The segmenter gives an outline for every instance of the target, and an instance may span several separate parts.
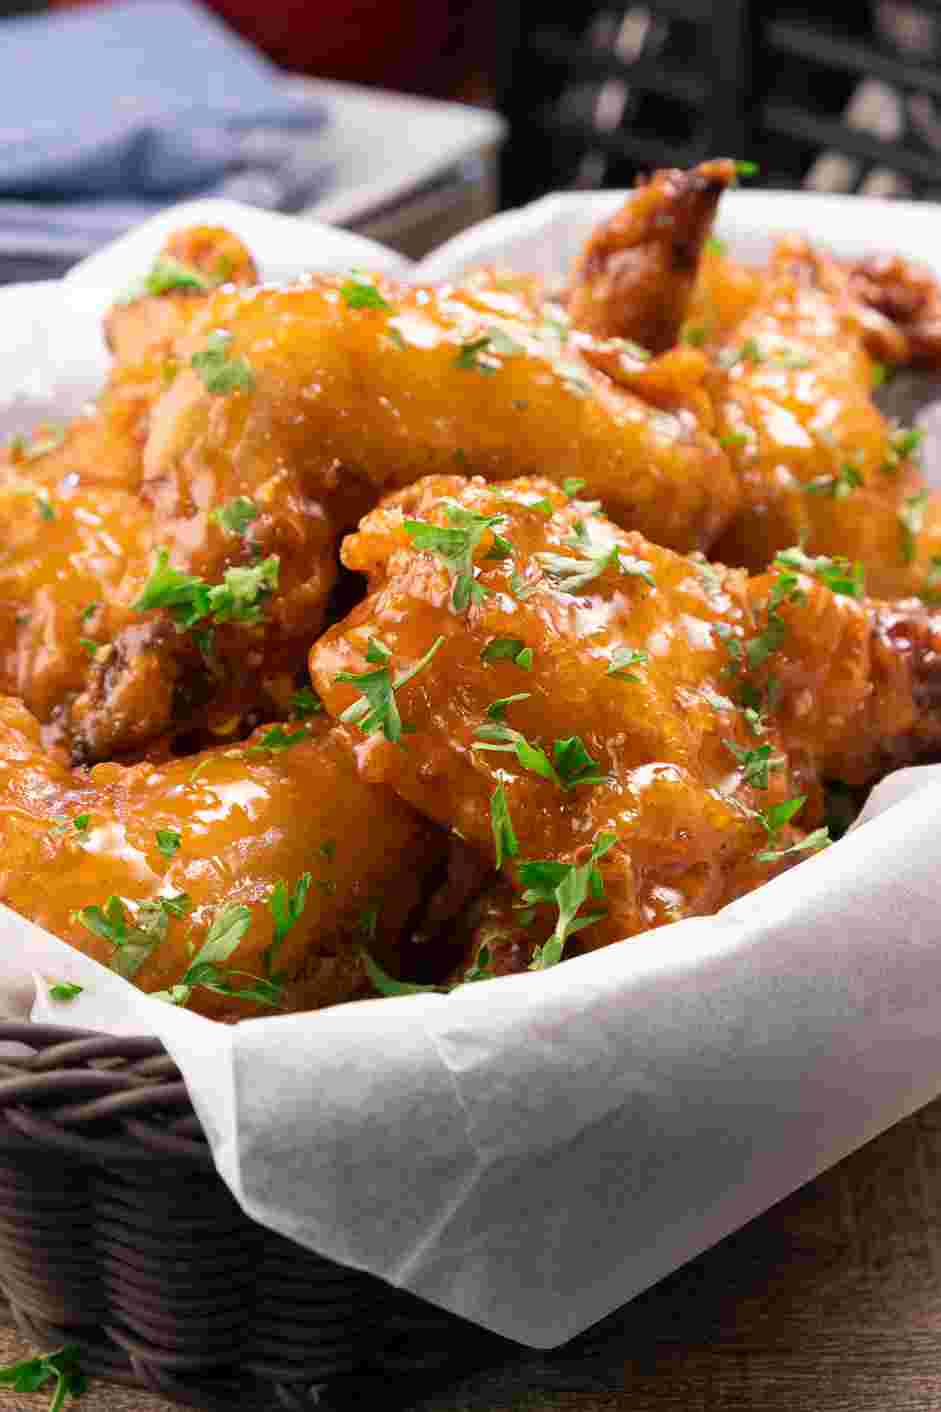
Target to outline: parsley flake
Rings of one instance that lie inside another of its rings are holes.
[[[109,896],[103,907],[99,905],[88,906],[73,914],[74,921],[110,944],[113,950],[108,966],[126,979],[131,979],[166,936],[169,917],[181,917],[190,904],[188,896],[184,893],[170,898],[165,897],[128,904],[116,895]],[[135,907],[133,918],[128,917],[125,906]]]
[[[856,489],[864,485],[864,478],[859,469],[850,463],[845,463],[836,474],[817,477],[806,484],[804,488],[806,493],[831,497],[835,499],[845,499]]]
[[[913,564],[917,555],[917,538],[923,528],[925,511],[930,499],[930,491],[924,489],[904,499],[902,508],[898,512],[900,531],[900,551],[902,564]]]
[[[626,681],[637,682],[641,681],[641,677],[629,670],[632,666],[645,664],[649,659],[649,654],[644,651],[622,646],[614,649],[606,674]]]
[[[243,537],[249,525],[259,516],[259,509],[252,500],[243,496],[237,496],[220,508],[212,511],[209,516],[210,520],[217,524],[227,535]]]
[[[774,561],[774,566],[805,573],[816,578],[834,594],[860,599],[864,596],[864,571],[861,563],[852,564],[842,557],[810,556],[797,546],[778,553]],[[790,593],[792,600],[797,595]]]
[[[452,610],[458,614],[464,613],[472,603],[479,604],[490,592],[474,578],[474,555],[485,533],[504,521],[505,515],[484,516],[465,509],[454,502],[445,502],[448,527],[443,527],[419,520],[405,520],[404,528],[417,549],[437,554],[454,575],[451,602]],[[486,557],[504,559],[512,554],[511,545],[500,536],[494,533],[494,545]]]
[[[392,678],[389,667],[385,665],[373,671],[359,674],[344,672],[337,674],[335,680],[355,685],[360,688],[361,697],[342,712],[339,719],[344,723],[356,724],[365,736],[381,731],[390,742],[398,743],[407,727],[403,726],[394,693],[411,680],[428,665],[445,641],[440,635],[421,659],[411,667]]]
[[[392,311],[392,306],[382,295],[373,283],[359,272],[354,270],[348,280],[341,286],[340,293],[347,307],[353,309],[366,309]]]
[[[603,880],[596,864],[617,842],[614,834],[598,833],[587,862],[581,865],[560,863],[554,860],[527,861],[519,864],[518,873],[523,888],[522,901],[525,907],[541,902],[553,903],[559,911],[553,934],[535,953],[530,965],[531,970],[546,969],[560,962],[567,941],[572,935],[606,915],[606,911],[600,908],[578,917],[580,909],[589,896],[598,899],[604,896]]]
[[[510,660],[523,669],[528,671],[532,669],[533,659],[532,649],[526,647],[522,639],[510,638],[494,638],[489,641],[481,652],[481,660],[487,662],[502,660]]]
[[[287,749],[308,738],[308,732],[303,729],[293,732],[286,732],[282,725],[275,725],[266,730],[257,744],[249,747],[247,753],[257,755],[268,753],[276,753]]]
[[[211,617],[216,623],[231,622],[254,625],[262,618],[264,601],[278,585],[279,556],[272,556],[253,566],[226,568],[222,584],[210,585],[200,577],[183,573],[169,565],[169,551],[161,547],[157,552],[154,567],[141,595],[132,607],[137,613],[164,608],[181,632]]]
[[[475,370],[489,375],[496,371],[496,364],[489,362],[481,362],[479,355],[485,351],[491,345],[491,337],[488,333],[475,339],[463,342],[454,361],[458,368],[466,370]]]
[[[56,513],[51,503],[45,494],[37,494],[35,497],[36,504],[41,518],[44,522],[53,522],[56,518]]]
[[[651,564],[647,561],[622,552],[619,545],[613,544],[609,548],[593,553],[588,550],[579,554],[577,558],[546,552],[535,553],[534,557],[547,577],[563,592],[574,595],[578,593],[591,582],[609,569],[614,569],[624,575],[640,577],[651,587],[655,587]],[[576,529],[576,539],[568,541],[576,547],[589,542],[584,522],[580,522],[581,533]]]
[[[566,496],[570,499],[576,499],[584,489],[587,483],[584,479],[576,477],[567,477],[563,482],[563,490]]]
[[[503,866],[504,859],[518,856],[518,842],[510,816],[503,784],[498,784],[491,797],[491,823],[495,852],[495,865],[498,870]]]
[[[84,987],[79,984],[61,981],[50,984],[48,988],[48,994],[51,999],[61,1003],[70,1001],[83,992]]]
[[[280,880],[273,887],[268,900],[274,923],[273,940],[264,953],[264,965],[266,977],[282,984],[284,976],[273,976],[272,971],[274,962],[285,939],[303,914],[312,880],[311,872],[305,872],[298,880],[293,892],[289,892],[286,881]],[[324,844],[321,851],[329,846]],[[333,857],[332,850],[328,856]]]
[[[888,438],[887,449],[885,459],[880,468],[886,474],[894,475],[903,461],[918,460],[918,453],[924,437],[924,432],[918,428],[907,428],[898,426],[893,429]]]
[[[171,859],[181,847],[181,835],[178,831],[170,829],[157,829],[155,836],[158,849],[162,855]]]
[[[244,357],[230,357],[229,353],[234,337],[224,330],[215,330],[208,336],[205,349],[192,355],[190,365],[200,376],[207,390],[214,395],[226,395],[234,391],[252,391],[256,384],[250,364]]]
[[[251,913],[248,907],[233,902],[217,913],[207,933],[204,943],[193,958],[180,981],[166,991],[154,992],[152,997],[181,1007],[187,1004],[194,989],[200,986],[216,993],[273,1007],[282,1002],[282,988],[278,978],[259,978],[229,967],[225,964],[243,939],[251,924]],[[250,983],[247,987],[237,987],[232,984],[232,977],[245,977]]]
[[[727,740],[722,743],[734,756],[742,768],[742,780],[745,785],[764,790],[769,788],[769,771],[781,769],[786,764],[785,757],[774,754],[772,746],[767,744],[752,749],[741,747],[732,741]]]
[[[756,854],[758,861],[765,862],[775,861],[788,854],[812,850],[818,850],[824,847],[830,842],[828,829],[824,827],[814,831],[804,839],[784,849],[775,848],[781,829],[798,814],[806,801],[806,796],[800,795],[779,803],[755,816],[767,833],[769,848]]]
[[[323,712],[324,706],[318,695],[308,685],[294,692],[291,698],[292,711],[294,718],[302,720]]]

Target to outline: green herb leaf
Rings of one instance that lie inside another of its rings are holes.
[[[837,499],[845,499],[856,489],[864,486],[864,478],[861,472],[850,463],[845,463],[835,475],[821,476],[807,483],[804,488],[806,493],[827,496]]]
[[[89,621],[101,605],[99,602],[95,601],[86,606],[82,611],[80,616],[83,623]]]
[[[758,861],[769,862],[775,861],[787,855],[807,851],[820,851],[831,843],[828,827],[824,826],[813,831],[803,839],[786,848],[766,850],[757,854]]]
[[[584,479],[576,477],[567,477],[563,482],[563,491],[569,499],[573,499],[577,498],[587,483]]]
[[[229,353],[234,337],[224,330],[215,330],[208,336],[205,349],[192,355],[190,365],[199,375],[208,391],[214,395],[226,395],[234,391],[252,391],[255,386],[255,379],[248,361],[243,357],[230,357]]]
[[[563,592],[574,595],[578,593],[591,582],[609,569],[615,569],[622,574],[640,577],[653,588],[655,583],[649,562],[621,552],[619,545],[615,544],[596,553],[586,552],[574,558],[550,552],[541,552],[534,555],[544,573]]]
[[[798,571],[815,577],[836,595],[861,599],[865,592],[863,567],[861,563],[851,565],[849,561],[839,557],[809,556],[797,546],[778,553],[774,561],[774,566]]]
[[[267,729],[257,744],[248,748],[247,754],[257,755],[280,752],[298,744],[302,741],[309,738],[308,732],[303,729],[293,732],[286,732],[282,725],[276,725]]]
[[[480,603],[489,592],[474,579],[474,554],[485,533],[504,521],[505,515],[483,516],[467,510],[453,502],[446,502],[447,528],[416,520],[405,520],[404,528],[417,549],[437,554],[454,575],[451,604],[454,612],[459,614],[465,612],[471,603]],[[495,535],[500,559],[513,551],[508,542]]]
[[[735,172],[737,177],[750,177],[755,176],[759,173],[760,169],[758,164],[751,160],[737,160],[735,163]]]
[[[58,1002],[67,1002],[73,999],[83,991],[84,987],[75,983],[59,981],[49,985],[48,992],[50,998]]]
[[[156,834],[156,840],[159,851],[167,858],[172,858],[180,848],[181,842],[181,836],[178,831],[170,829],[157,829]]]
[[[73,920],[112,945],[113,951],[108,963],[111,968],[126,979],[132,978],[157,946],[166,938],[169,917],[181,915],[182,899],[189,904],[186,894],[181,894],[176,898],[160,898],[129,904],[116,895],[110,895],[103,907],[96,905],[86,907],[73,914]],[[132,921],[125,912],[125,905],[132,905],[137,909]]]
[[[400,673],[393,680],[389,667],[385,666],[373,671],[360,674],[346,672],[337,674],[336,681],[356,685],[361,691],[360,699],[344,710],[339,718],[343,723],[356,724],[366,736],[380,731],[393,743],[399,743],[404,730],[394,693],[412,679],[428,665],[446,639],[440,635],[422,658],[410,668]]]
[[[189,627],[210,614],[208,586],[202,578],[182,573],[170,565],[168,549],[160,548],[156,554],[156,562],[142,594],[133,606],[135,612],[143,612],[160,608],[166,609],[173,620],[181,628]]]
[[[598,762],[591,757],[579,735],[564,739],[557,739],[553,746],[553,761],[556,773],[563,789],[570,790],[581,784],[591,784],[606,783],[609,777],[601,768]]]
[[[359,947],[359,953],[368,976],[375,990],[382,996],[391,997],[433,992],[445,992],[447,987],[417,984],[399,980],[388,975],[363,946]]]
[[[713,236],[707,239],[705,243],[705,249],[711,253],[721,256],[727,254],[727,243],[720,238]]]
[[[906,461],[916,461],[924,435],[921,429],[896,426],[889,436],[886,457],[880,469],[885,473],[892,475],[896,474],[901,464]]]
[[[552,935],[535,953],[529,969],[546,969],[561,960],[566,941],[575,933],[607,914],[604,910],[596,910],[579,917],[579,910],[590,895],[596,899],[604,897],[603,879],[595,864],[616,844],[616,835],[600,833],[593,844],[588,861],[581,865],[559,863],[554,860],[520,862],[518,869],[519,880],[524,889],[522,900],[525,906],[545,901],[558,907],[558,918]]]
[[[358,271],[351,271],[351,277],[341,286],[340,293],[347,307],[353,309],[369,309],[391,311],[393,307],[382,295],[373,282]]]
[[[930,493],[926,488],[904,499],[903,506],[897,513],[900,527],[901,559],[904,564],[912,564],[917,556],[917,538],[923,528],[925,511],[930,499]]]
[[[518,841],[514,831],[503,786],[497,785],[491,797],[491,823],[495,852],[495,865],[498,870],[502,867],[505,858],[516,857],[518,853]]]
[[[294,692],[291,699],[292,711],[295,718],[303,720],[324,711],[323,703],[312,688],[305,686]]]
[[[457,367],[466,370],[474,370],[484,373],[491,374],[496,371],[496,365],[492,363],[485,363],[480,361],[479,355],[490,346],[491,340],[489,333],[462,343],[459,351],[454,361]]]
[[[514,638],[494,638],[487,643],[481,652],[481,661],[492,662],[500,660],[510,660],[519,665],[519,656],[528,650],[522,640]]]
[[[649,660],[649,654],[644,651],[622,646],[614,649],[606,674],[628,681],[635,682],[641,681],[641,677],[630,671],[631,667],[644,664]]]
[[[47,496],[43,493],[35,496],[37,506],[41,519],[46,522],[51,522],[55,521],[56,517],[55,511]]]
[[[786,763],[784,756],[775,755],[770,744],[751,749],[738,746],[735,742],[725,739],[724,744],[741,765],[743,783],[754,788],[763,790],[768,788],[770,771],[783,768]]]
[[[463,983],[471,983],[495,978],[492,968],[492,957],[490,948],[485,942],[479,946],[474,963],[466,970],[463,979]]]
[[[279,880],[272,889],[269,899],[269,905],[274,921],[274,933],[272,942],[264,954],[265,974],[270,980],[275,960],[285,939],[304,912],[312,879],[311,872],[305,872],[298,880],[292,894],[285,881]]]
[[[881,386],[891,378],[893,370],[886,365],[880,362],[874,362],[872,366],[871,383],[872,388],[875,389]]]
[[[227,535],[243,537],[248,527],[259,515],[259,509],[252,500],[243,496],[237,496],[220,508],[212,511],[209,516],[210,520],[219,525]]]

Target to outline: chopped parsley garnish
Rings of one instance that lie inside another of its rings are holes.
[[[95,659],[99,646],[102,646],[97,641],[84,637],[80,637],[79,642],[90,658]]]
[[[912,564],[917,556],[917,538],[923,528],[925,511],[930,499],[930,491],[924,489],[904,499],[902,508],[897,512],[900,528],[900,547],[901,559],[904,564]]]
[[[545,969],[560,962],[567,941],[572,935],[606,915],[605,909],[598,909],[579,917],[578,912],[589,896],[597,900],[604,897],[603,879],[595,863],[616,844],[616,835],[600,833],[593,844],[588,861],[581,865],[560,863],[554,860],[528,861],[519,864],[518,875],[523,889],[522,900],[524,907],[544,902],[557,906],[558,918],[552,935],[535,953],[530,965],[533,970]]]
[[[357,931],[371,940],[376,938],[381,908],[380,901],[373,900],[362,911],[357,923]]]
[[[360,690],[360,698],[342,712],[339,719],[345,723],[357,725],[365,736],[380,732],[391,742],[398,743],[407,727],[403,726],[394,693],[411,680],[428,665],[446,639],[440,635],[419,661],[393,678],[387,664],[372,671],[358,674],[347,672],[337,674],[335,680],[357,686]],[[375,655],[371,659],[367,652],[367,660],[377,660]],[[377,640],[371,639],[370,649]]]
[[[76,831],[80,833],[86,832],[89,826],[90,820],[90,814],[83,813],[76,816],[73,821],[73,826]]]
[[[446,991],[448,987],[413,983],[400,980],[389,975],[370,955],[364,947],[359,947],[359,953],[368,977],[377,993],[386,997],[392,997],[432,992]]]
[[[382,295],[373,283],[358,271],[352,271],[349,279],[341,286],[340,293],[347,307],[353,309],[369,309],[391,311],[392,306]]]
[[[293,893],[289,891],[287,883],[280,879],[273,887],[268,900],[274,923],[273,941],[264,953],[265,976],[283,984],[283,977],[273,976],[272,969],[283,942],[303,914],[312,880],[311,872],[305,872],[298,880]],[[332,851],[328,856],[332,858]]]
[[[622,552],[619,545],[613,544],[608,548],[592,553],[587,535],[576,530],[576,536],[570,542],[582,551],[577,557],[565,556],[550,552],[535,553],[534,557],[544,572],[562,592],[575,595],[608,569],[614,569],[624,575],[641,577],[650,587],[655,587],[651,563]],[[584,533],[584,522],[580,522]]]
[[[736,349],[726,349],[721,352],[718,359],[720,366],[726,370],[730,370],[740,363],[748,363],[754,367],[765,361],[765,357],[755,337],[749,337]]]
[[[53,522],[56,518],[55,511],[46,494],[36,494],[35,499],[36,503],[41,519],[46,522]]]
[[[576,477],[568,477],[563,482],[563,490],[566,496],[570,499],[576,499],[585,487],[587,483],[584,479]]]
[[[250,391],[254,389],[255,379],[249,363],[244,357],[230,357],[229,353],[234,337],[224,330],[216,330],[208,335],[205,349],[192,355],[190,365],[200,376],[207,390],[213,395],[226,395],[234,391]]]
[[[505,722],[506,707],[516,701],[528,698],[528,692],[494,702],[487,710],[492,723],[481,725],[474,733],[480,738],[472,747],[477,750],[501,753],[514,753],[521,767],[553,783],[562,790],[570,790],[581,784],[605,783],[608,777],[587,751],[579,736],[554,741],[552,761],[542,748],[533,744],[520,732],[509,727]]]
[[[830,841],[827,827],[817,829],[798,842],[786,848],[776,848],[780,832],[799,812],[806,801],[806,796],[800,795],[775,805],[755,816],[767,833],[769,847],[756,855],[759,862],[771,862],[789,854],[806,851],[814,851],[824,848]]]
[[[40,1391],[53,1379],[52,1398],[47,1412],[62,1412],[67,1398],[80,1398],[87,1388],[87,1381],[79,1363],[80,1351],[78,1345],[67,1345],[56,1353],[38,1356],[0,1368],[0,1385],[11,1386],[18,1392],[31,1393]]]
[[[467,510],[452,501],[445,504],[448,526],[442,527],[420,520],[405,520],[404,527],[416,548],[437,554],[454,575],[451,603],[454,613],[464,613],[471,603],[480,603],[490,592],[474,578],[474,554],[485,533],[503,522],[505,515],[484,516]],[[494,543],[486,558],[503,559],[511,556],[512,548],[506,540],[494,532]]]
[[[294,718],[302,720],[323,712],[324,706],[318,695],[309,687],[305,686],[294,692],[291,698],[292,711]]]
[[[924,588],[921,595],[927,602],[935,603],[939,601],[939,591],[941,591],[941,555],[935,553],[930,560],[930,567]]]
[[[903,461],[915,460],[924,437],[923,431],[918,428],[907,428],[898,426],[889,435],[886,456],[881,468],[884,473],[894,475]]]
[[[688,346],[700,348],[704,345],[708,337],[708,328],[704,325],[693,325],[684,323],[680,331],[680,341]]]
[[[227,534],[242,537],[248,527],[259,515],[259,509],[252,500],[243,496],[237,496],[220,508],[211,512],[209,518],[214,522]]]
[[[248,754],[277,753],[298,744],[302,741],[309,738],[307,731],[303,729],[293,732],[286,732],[282,725],[275,725],[265,731],[258,743],[248,748]]]
[[[616,648],[612,654],[610,663],[607,669],[606,675],[614,676],[627,681],[638,682],[642,679],[630,670],[632,666],[645,664],[649,659],[649,654],[644,651],[621,646]]]
[[[774,561],[774,566],[805,573],[816,578],[835,594],[859,599],[864,596],[864,571],[861,563],[852,564],[842,557],[809,556],[800,548],[794,547],[778,554]]]
[[[148,274],[134,282],[116,301],[121,304],[127,304],[147,295],[158,297],[168,292],[183,291],[205,292],[225,281],[222,273],[218,278],[210,280],[199,270],[169,254],[161,254],[156,259]]]
[[[131,978],[166,936],[169,917],[181,917],[191,904],[187,894],[182,893],[172,897],[164,897],[128,904],[116,895],[109,896],[103,907],[98,905],[88,906],[73,914],[73,920],[112,945],[113,951],[108,965],[127,980]],[[132,920],[125,910],[126,904],[136,909]]]
[[[518,852],[518,841],[513,828],[503,786],[498,784],[491,797],[491,823],[495,852],[495,865],[498,870],[503,866],[504,859],[517,856]]]
[[[83,992],[84,987],[78,984],[60,981],[50,984],[48,988],[49,997],[58,1002],[66,1002],[70,1001]]]
[[[754,788],[763,790],[769,787],[769,772],[782,768],[786,762],[784,756],[774,755],[772,745],[767,744],[751,749],[741,747],[732,741],[727,740],[723,743],[741,765],[743,783]]]
[[[724,255],[727,251],[727,243],[719,237],[712,236],[707,239],[705,243],[705,249],[709,252],[716,255]]]
[[[837,499],[846,499],[854,490],[864,486],[864,477],[858,468],[848,462],[841,466],[836,474],[817,477],[804,486],[806,493],[827,496]]]
[[[88,622],[102,604],[96,601],[86,606],[80,614],[82,622]]]
[[[489,348],[491,341],[491,337],[488,333],[477,338],[462,343],[459,351],[454,361],[457,367],[466,370],[474,370],[488,374],[496,372],[496,364],[491,362],[481,362],[479,355]]]
[[[874,362],[872,366],[871,383],[872,388],[875,389],[881,386],[891,378],[893,370],[886,365],[880,362]]]
[[[181,835],[178,831],[170,829],[157,829],[155,836],[158,849],[162,855],[171,859],[181,847]]]
[[[226,568],[222,584],[210,585],[200,577],[183,573],[170,565],[168,551],[162,547],[157,550],[156,562],[142,594],[133,606],[137,613],[164,608],[181,631],[192,627],[210,617],[217,623],[230,622],[253,624],[261,619],[265,600],[278,585],[279,557],[273,555],[254,566]]]
[[[719,438],[719,445],[725,450],[741,447],[747,445],[749,441],[749,436],[747,432],[740,431],[727,433]]]
[[[735,163],[735,173],[737,177],[751,177],[757,175],[760,169],[758,164],[751,160],[737,160]]]
[[[526,671],[531,670],[533,661],[532,649],[526,647],[522,640],[514,638],[493,638],[484,648],[481,653],[481,660],[487,662],[509,659]]]
[[[180,981],[166,991],[154,992],[152,997],[180,1006],[186,1005],[194,989],[199,986],[223,995],[274,1007],[282,1002],[281,982],[275,978],[259,978],[225,965],[247,932],[251,923],[251,913],[248,907],[233,902],[220,911],[213,920],[202,946],[193,958]],[[251,981],[247,987],[234,987],[232,977],[243,977]]]

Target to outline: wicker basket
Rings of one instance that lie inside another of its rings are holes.
[[[401,1405],[476,1365],[499,1361],[516,1347],[377,1280],[331,1262],[263,1229],[245,1216],[215,1172],[208,1146],[179,1071],[158,1041],[23,1023],[2,1023],[0,1041],[27,1045],[31,1053],[0,1059],[0,1282],[21,1332],[43,1350],[77,1343],[87,1372],[160,1393],[187,1406],[215,1410]]]

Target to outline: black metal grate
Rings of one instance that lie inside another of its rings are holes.
[[[551,0],[520,0],[506,24],[501,102],[512,124],[504,171],[504,199],[511,205],[552,189],[628,186],[638,172],[660,165],[688,165],[710,155],[744,156],[760,162],[763,184],[899,196],[941,196],[941,0],[872,0],[855,8],[748,0],[648,0],[644,5],[611,0],[574,7]]]

